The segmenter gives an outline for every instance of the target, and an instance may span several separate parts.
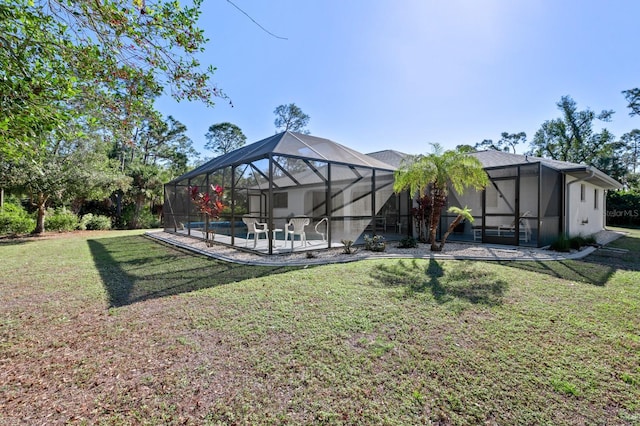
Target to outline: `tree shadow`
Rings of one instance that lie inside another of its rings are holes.
[[[28,237],[17,235],[6,235],[4,236],[0,236],[0,246],[10,246],[21,245],[29,243],[34,241],[34,237],[28,236]]]
[[[225,262],[148,240],[143,235],[87,240],[96,267],[100,274],[104,286],[108,294],[110,307],[119,307],[146,300],[180,294],[269,275],[283,273],[299,269],[301,267],[273,266],[250,266]]]
[[[448,303],[457,299],[466,301],[473,304],[480,304],[490,306],[500,305],[508,288],[507,282],[496,278],[496,274],[482,269],[472,262],[462,262],[456,263],[456,267],[449,270],[443,269],[441,264],[431,258],[426,266],[415,258],[409,262],[400,260],[393,264],[384,264],[376,265],[371,276],[386,287],[403,287],[407,296],[416,293],[430,292],[435,301],[440,304]]]
[[[640,252],[633,250],[623,252],[605,248],[596,250],[591,254],[580,260],[546,261],[516,262],[498,262],[504,266],[539,273],[561,279],[575,281],[598,286],[605,286],[612,276],[619,270],[636,271],[640,271]]]

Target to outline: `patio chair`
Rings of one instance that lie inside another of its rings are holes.
[[[314,228],[316,233],[320,235],[321,235],[323,243],[324,242],[326,242],[326,236],[328,229],[328,218],[324,217],[316,224]],[[324,222],[325,225],[324,232],[320,231],[319,228]]]
[[[519,219],[520,223],[520,232],[519,239],[524,241],[529,242],[531,235],[531,228],[528,219],[524,218],[531,215],[530,211],[527,211],[521,215]],[[515,228],[516,220],[507,225],[505,224],[498,226],[498,234],[500,237],[501,231],[515,232]]]
[[[258,239],[260,234],[264,234],[267,239],[269,230],[268,228],[268,224],[259,222],[259,218],[252,216],[243,216],[242,220],[247,226],[247,235],[245,241],[245,246],[249,245],[248,244],[249,237],[252,233],[254,236],[254,249],[256,248]]]
[[[289,220],[289,221],[285,226],[285,244],[290,235],[291,237],[291,248],[293,252],[293,246],[296,235],[300,235],[301,245],[307,246],[305,228],[310,223],[310,219],[307,217],[297,217]]]

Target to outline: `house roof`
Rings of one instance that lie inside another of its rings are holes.
[[[376,159],[384,162],[396,168],[400,168],[403,160],[411,156],[408,154],[393,150],[383,150],[378,152],[368,153],[367,155]]]
[[[266,158],[271,154],[302,158],[311,160],[324,161],[348,165],[388,170],[396,170],[392,166],[373,157],[368,156],[331,140],[300,133],[286,131],[269,137],[215,158],[182,176],[173,180],[172,183],[183,180],[226,167],[243,164]]]
[[[550,168],[574,177],[579,179],[583,179],[605,189],[618,189],[622,187],[620,183],[595,167],[581,164],[538,157],[525,155],[514,154],[507,152],[492,150],[480,151],[470,154],[479,159],[485,169],[540,163]]]

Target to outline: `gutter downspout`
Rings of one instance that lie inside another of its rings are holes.
[[[583,182],[591,178],[595,175],[595,171],[591,167],[587,167],[587,171],[591,174],[582,178],[577,179],[566,184],[566,194],[565,217],[565,235],[569,237],[570,213],[571,209],[570,208],[570,185],[575,184],[573,183]]]

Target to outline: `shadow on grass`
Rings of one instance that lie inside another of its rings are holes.
[[[110,307],[118,307],[150,299],[165,297],[264,276],[292,271],[301,268],[295,267],[261,266],[250,266],[228,263],[164,245],[148,239],[143,236],[128,236],[121,237],[87,240],[95,263],[109,296]]]
[[[483,270],[472,262],[459,262],[451,271],[445,271],[436,260],[430,259],[427,265],[414,259],[410,262],[402,260],[390,265],[385,264],[377,265],[372,272],[372,277],[388,287],[401,287],[405,289],[405,294],[430,292],[436,302],[442,304],[458,299],[477,304],[492,306],[501,304],[508,287],[506,282],[496,278],[495,273]]]
[[[595,251],[581,260],[573,260],[542,262],[499,262],[504,266],[548,275],[557,278],[585,283],[600,286],[605,286],[615,272],[620,270],[635,271],[640,271],[640,239],[632,237],[623,237],[617,241],[614,248],[610,249],[606,247]],[[620,251],[616,249],[622,249],[628,251]]]
[[[14,235],[5,235],[0,237],[0,246],[9,246],[20,245],[32,242],[35,238],[30,236]]]

